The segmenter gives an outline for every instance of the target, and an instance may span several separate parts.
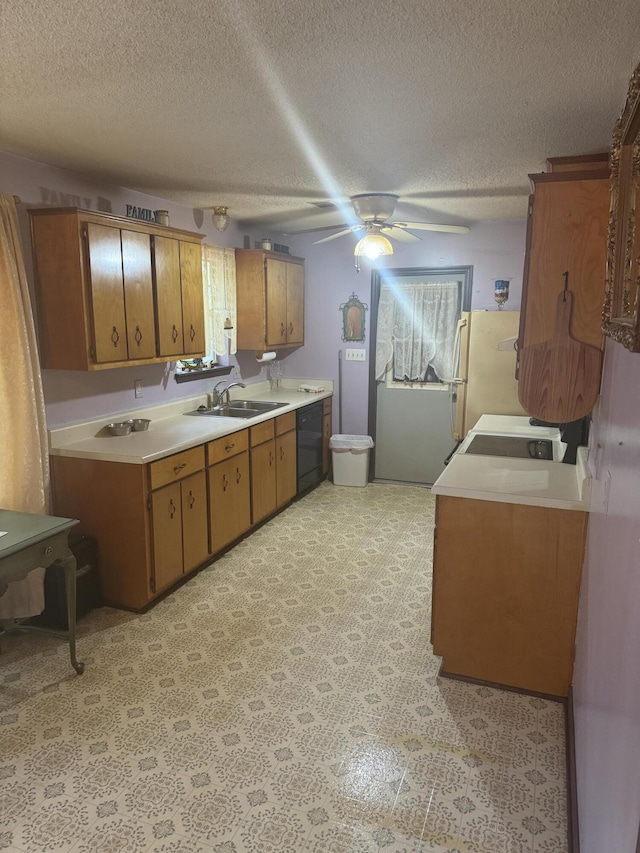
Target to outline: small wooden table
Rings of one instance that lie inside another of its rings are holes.
[[[48,566],[57,561],[64,570],[68,617],[68,631],[65,632],[20,625],[20,630],[35,630],[65,637],[69,643],[71,664],[79,675],[84,671],[84,663],[79,662],[76,657],[76,560],[68,546],[68,531],[80,522],[74,519],[0,510],[0,531],[5,532],[0,537],[0,596],[5,592],[10,582],[24,579],[34,568]]]

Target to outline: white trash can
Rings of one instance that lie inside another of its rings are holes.
[[[374,442],[370,436],[362,435],[353,435],[338,434],[331,436],[329,445],[332,452],[333,484],[342,486],[365,487],[368,481],[369,455],[370,448],[374,446]]]

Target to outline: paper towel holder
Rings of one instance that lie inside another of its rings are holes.
[[[259,363],[267,363],[275,360],[278,354],[274,351],[256,351],[255,354],[256,361]]]

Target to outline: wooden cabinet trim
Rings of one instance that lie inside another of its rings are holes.
[[[204,468],[205,464],[205,453],[204,444],[150,463],[149,467],[150,479],[150,486],[152,490],[161,488],[168,484],[184,478]]]
[[[158,234],[166,236],[176,236],[181,239],[200,243],[206,235],[198,233],[161,225],[101,211],[95,211],[71,207],[62,207],[40,208],[30,210],[29,214],[34,217],[59,216],[63,214],[67,214],[78,217],[82,222],[93,222],[103,224],[111,224],[116,227],[148,234]]]

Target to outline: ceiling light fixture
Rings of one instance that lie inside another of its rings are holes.
[[[225,206],[215,206],[212,218],[214,226],[218,231],[223,232],[225,231],[229,224],[230,218],[227,213],[228,208]]]
[[[359,240],[354,249],[354,255],[356,258],[356,268],[359,272],[359,258],[363,256],[373,261],[384,255],[393,255],[393,247],[391,243],[380,231],[381,226],[374,223],[367,223],[366,228],[367,232],[364,237]]]

